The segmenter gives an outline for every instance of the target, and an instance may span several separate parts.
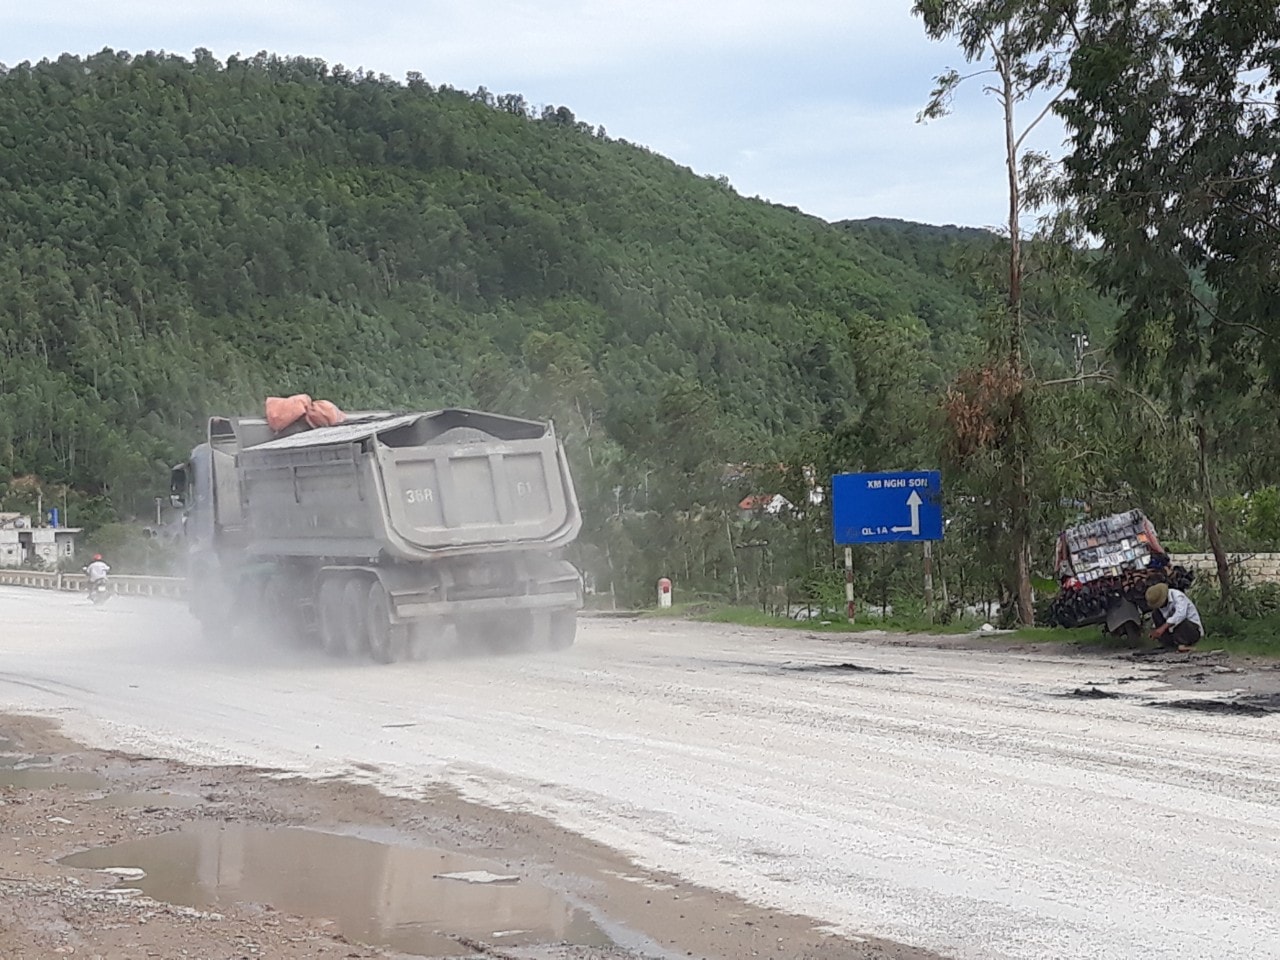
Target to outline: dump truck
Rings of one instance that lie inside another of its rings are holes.
[[[1139,510],[1129,510],[1063,530],[1056,543],[1055,568],[1060,590],[1050,605],[1048,616],[1050,625],[1068,628],[1100,624],[1106,632],[1136,643],[1140,638],[1143,619],[1148,612],[1144,596],[1148,587],[1160,581],[1183,591],[1190,586],[1195,574],[1183,567],[1172,565],[1151,521]]]
[[[514,649],[569,647],[573,642],[583,597],[582,576],[561,553],[580,531],[581,518],[565,452],[550,423],[458,408],[416,413],[370,412],[348,414],[340,425],[311,428],[303,422],[277,432],[261,417],[212,417],[205,438],[171,474],[171,500],[182,511],[190,609],[212,636],[254,621],[276,633],[320,643],[331,653],[400,661],[447,635],[448,645]]]

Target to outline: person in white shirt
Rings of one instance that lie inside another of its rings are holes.
[[[106,579],[109,573],[110,568],[103,560],[101,555],[95,555],[91,563],[84,568],[86,574],[90,583],[96,583]]]
[[[1165,583],[1157,583],[1148,588],[1146,592],[1147,605],[1152,612],[1155,627],[1150,636],[1165,647],[1176,647],[1179,652],[1187,652],[1205,635],[1200,615],[1195,605],[1183,591],[1172,589]]]

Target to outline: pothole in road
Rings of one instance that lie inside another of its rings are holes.
[[[1253,694],[1226,698],[1188,698],[1172,700],[1145,700],[1145,706],[1163,709],[1175,709],[1214,714],[1260,717],[1280,712],[1280,694]],[[1135,695],[1100,689],[1097,685],[1089,685],[1053,695],[1062,698],[1092,700],[1129,699]]]
[[[851,673],[879,675],[895,675],[910,674],[911,670],[873,667],[846,662],[845,663],[784,665],[783,670],[798,672],[818,672]]]
[[[1169,709],[1176,709],[1215,714],[1260,717],[1280,712],[1280,694],[1264,694],[1260,695],[1248,695],[1227,699],[1185,699],[1151,702],[1150,706]]]
[[[1116,699],[1121,697],[1122,695],[1116,692],[1099,689],[1097,686],[1087,686],[1089,687],[1077,688],[1068,692],[1057,694],[1057,696],[1073,699]]]
[[[210,911],[236,903],[260,904],[300,916],[333,920],[345,938],[418,956],[469,956],[475,953],[469,942],[511,947],[563,942],[582,947],[607,947],[614,943],[586,914],[549,889],[505,874],[501,868],[476,858],[434,850],[409,848],[299,828],[271,828],[237,824],[194,824],[179,831],[91,850],[63,858],[63,865],[97,870],[135,868],[146,875],[117,873],[123,885],[158,900]]]

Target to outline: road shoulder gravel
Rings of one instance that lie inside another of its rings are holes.
[[[431,788],[419,799],[386,797],[372,788],[336,778],[318,781],[244,767],[201,767],[89,748],[62,737],[53,721],[29,716],[0,714],[0,754],[21,771],[44,773],[38,786],[0,786],[3,852],[0,856],[0,955],[11,960],[76,956],[121,960],[147,956],[265,957],[289,960],[317,957],[368,958],[405,955],[359,942],[343,932],[337,917],[295,915],[267,903],[228,903],[201,909],[140,895],[130,878],[61,864],[67,855],[203,826],[303,827],[408,848],[440,850],[481,858],[502,872],[547,889],[585,913],[615,945],[492,942],[443,927],[433,942],[452,941],[443,956],[524,960],[635,960],[642,957],[784,957],[790,960],[929,960],[937,955],[880,940],[836,937],[810,919],[755,907],[739,899],[636,866],[609,849],[568,832],[539,817],[496,810],[462,800],[446,787]],[[492,926],[499,934],[508,922],[495,909]]]

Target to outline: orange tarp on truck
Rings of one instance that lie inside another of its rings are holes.
[[[305,394],[298,394],[286,398],[280,397],[268,397],[265,402],[265,417],[269,427],[276,432],[280,432],[300,420],[304,420],[311,427],[335,426],[345,421],[345,414],[330,401],[322,400],[317,401]]]

